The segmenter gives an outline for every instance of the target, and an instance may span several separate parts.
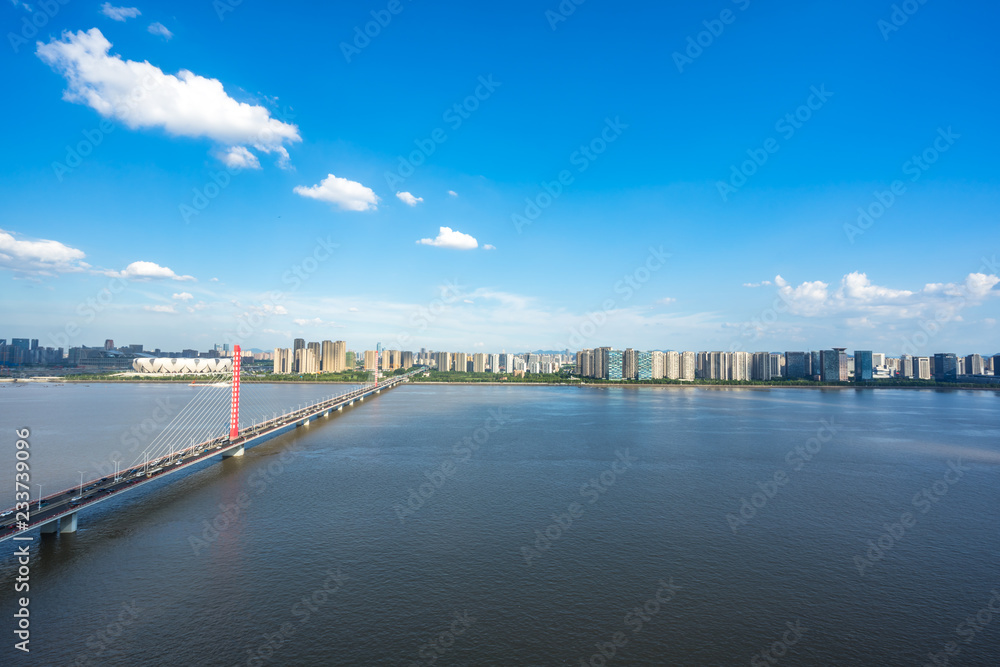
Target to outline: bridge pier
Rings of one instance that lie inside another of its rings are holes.
[[[222,454],[222,458],[239,457],[244,455],[244,446],[240,445],[239,447],[227,451]]]
[[[40,529],[41,534],[56,534],[58,530],[59,523],[59,519],[53,519],[47,523],[43,524]]]
[[[73,512],[69,514],[61,517],[59,531],[61,533],[75,533],[77,530],[77,518],[78,512]]]
[[[337,409],[338,413],[339,412],[343,411],[343,405],[340,405]]]

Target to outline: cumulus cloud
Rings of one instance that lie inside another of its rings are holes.
[[[875,326],[876,319],[905,319],[930,316],[936,313],[946,313],[951,319],[958,320],[958,311],[967,306],[976,305],[1000,293],[995,287],[1000,283],[1000,276],[972,272],[960,283],[929,283],[916,290],[899,289],[875,284],[864,272],[853,272],[843,276],[838,289],[831,291],[828,284],[821,281],[806,281],[794,287],[780,276],[775,278],[779,296],[788,306],[791,313],[808,317],[844,315],[849,324],[861,327]]]
[[[328,202],[336,205],[343,210],[356,211],[376,210],[379,199],[371,189],[358,182],[328,174],[328,176],[318,184],[310,187],[302,186],[296,186],[293,191],[301,196]]]
[[[173,305],[144,305],[144,310],[152,312],[165,313],[177,313]]]
[[[490,244],[484,244],[483,247],[484,250],[495,250],[496,248],[494,245]]]
[[[260,169],[259,158],[243,146],[233,146],[219,153],[218,158],[228,167],[234,169]]]
[[[193,281],[196,279],[189,275],[179,275],[169,268],[147,261],[136,261],[128,265],[125,269],[120,272],[105,272],[106,275],[132,280],[142,281],[154,279],[166,279],[178,281]]]
[[[105,2],[101,7],[101,13],[112,20],[124,22],[129,18],[135,18],[141,14],[140,9],[133,7],[113,7],[110,2]]]
[[[458,193],[453,190],[449,190],[448,193],[450,196],[454,197],[458,197]]]
[[[764,286],[768,286],[772,285],[772,282],[768,280],[766,280],[756,283],[743,283],[743,287],[754,288]]]
[[[266,153],[278,153],[280,163],[288,158],[285,145],[301,141],[297,126],[276,120],[264,107],[236,101],[226,93],[220,81],[203,77],[182,69],[176,75],[168,74],[148,62],[124,60],[119,55],[109,55],[111,44],[96,27],[88,31],[66,32],[58,39],[37,46],[37,56],[66,78],[68,86],[62,98],[67,101],[87,105],[104,117],[119,120],[132,130],[158,128],[173,136],[209,139],[223,146],[249,146]]]
[[[0,268],[31,275],[54,275],[60,273],[80,272],[89,269],[90,265],[82,261],[85,256],[84,252],[54,240],[38,239],[27,239],[0,229]]]
[[[396,197],[409,206],[413,207],[420,203],[424,201],[422,197],[416,197],[409,192],[397,192]]]
[[[168,40],[173,37],[173,33],[161,23],[155,22],[148,26],[148,32],[154,35],[158,35],[164,37],[164,39]]]
[[[478,241],[472,236],[447,227],[441,226],[437,237],[433,239],[427,238],[421,239],[417,241],[418,244],[463,250],[470,250],[478,247]]]
[[[181,301],[189,301],[193,299],[193,295],[187,292],[182,292],[180,293],[174,293],[172,296],[173,299]]]

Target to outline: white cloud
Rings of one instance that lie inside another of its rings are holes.
[[[927,317],[940,313],[947,314],[951,320],[959,320],[958,312],[964,307],[978,304],[990,297],[1000,295],[1000,290],[994,289],[1000,280],[997,276],[980,273],[971,273],[961,283],[929,283],[919,290],[898,289],[874,284],[865,273],[853,272],[844,275],[837,290],[830,292],[828,284],[821,281],[805,282],[794,288],[779,275],[775,279],[779,296],[787,305],[791,313],[807,317],[844,316],[849,325],[866,328],[877,325],[879,320],[894,320]]]
[[[182,292],[180,293],[174,293],[172,296],[173,299],[181,301],[189,301],[193,299],[193,295],[187,292]]]
[[[125,22],[129,18],[135,18],[141,14],[140,9],[133,7],[113,7],[110,2],[105,2],[101,7],[101,13],[115,21]]]
[[[449,190],[448,193],[450,196],[454,197],[458,197],[458,193],[453,190]]]
[[[105,275],[122,278],[129,280],[135,280],[142,281],[152,279],[167,279],[179,281],[195,281],[194,277],[187,275],[179,275],[169,268],[161,266],[155,263],[147,261],[136,261],[128,265],[122,272],[106,271]]]
[[[177,313],[173,305],[145,305],[144,310],[152,312],[165,313]]]
[[[148,32],[152,34],[161,36],[168,40],[173,37],[173,33],[162,24],[163,23],[155,22],[148,26]]]
[[[228,167],[234,169],[260,169],[259,158],[243,146],[232,146],[218,154],[219,159]]]
[[[756,283],[743,283],[743,287],[754,288],[764,286],[768,286],[772,285],[772,282],[768,280],[766,280]]]
[[[417,241],[418,244],[463,250],[470,250],[478,247],[478,241],[472,236],[447,227],[439,227],[439,234],[435,239],[425,238]]]
[[[36,239],[27,239],[16,237],[11,233],[0,229],[0,268],[22,273],[36,275],[53,275],[60,273],[80,272],[89,269],[90,265],[82,261],[85,256],[84,252],[54,240]]]
[[[484,250],[495,250],[496,248],[494,245],[490,244],[484,244],[483,247]]]
[[[676,302],[676,298],[669,297],[665,297],[656,301],[657,304],[664,305],[668,305]]]
[[[358,211],[376,210],[379,199],[371,189],[362,184],[330,174],[319,184],[310,187],[302,186],[296,186],[293,191],[301,196],[328,202],[336,205],[343,210]]]
[[[210,279],[210,282],[219,282],[219,279],[216,277],[214,277]]]
[[[351,307],[347,310],[349,310],[349,312],[359,312],[359,309],[356,307]]]
[[[332,321],[325,321],[318,317],[310,319],[298,318],[293,320],[294,323],[302,327],[309,326],[318,327],[320,326],[334,328],[345,328],[345,326]]]
[[[413,207],[420,203],[424,201],[422,197],[416,197],[409,192],[397,192],[395,196],[406,204]]]
[[[288,157],[285,145],[301,141],[297,126],[278,121],[263,107],[236,101],[226,93],[220,81],[203,77],[184,69],[171,76],[149,62],[125,61],[119,55],[109,56],[111,44],[96,27],[86,32],[63,33],[62,37],[37,46],[37,56],[66,78],[68,86],[62,98],[67,101],[87,105],[105,117],[119,120],[131,129],[158,128],[173,136],[209,139],[223,146],[249,146],[266,153],[278,153],[280,163]]]

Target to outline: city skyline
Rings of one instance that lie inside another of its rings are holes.
[[[5,324],[57,346],[96,344],[109,332],[138,341],[155,328],[160,348],[203,347],[220,340],[268,350],[288,338],[347,338],[396,347],[562,349],[606,344],[716,349],[822,348],[830,338],[894,352],[936,324],[930,347],[990,353],[997,335],[998,249],[995,90],[983,84],[995,49],[988,37],[965,29],[998,18],[997,6],[950,8],[925,5],[902,25],[889,23],[893,9],[859,2],[777,8],[741,0],[715,8],[643,6],[637,14],[588,3],[567,17],[524,2],[492,7],[403,7],[385,26],[363,33],[378,11],[345,6],[278,12],[255,6],[145,8],[140,16],[101,11],[97,3],[60,5],[39,30],[20,4],[6,5],[11,85],[22,91],[21,104],[1,112],[23,129],[9,137],[8,160],[1,168],[0,278],[5,296]],[[329,87],[302,71],[303,44],[326,43]],[[532,44],[523,55],[496,57],[499,43]],[[469,18],[493,26],[488,41],[467,29]],[[592,36],[602,35],[601,67],[593,67]],[[804,40],[801,25],[828,26]],[[947,52],[925,46],[950,36]],[[260,39],[274,46],[265,54],[250,46]]]

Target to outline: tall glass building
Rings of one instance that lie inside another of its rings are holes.
[[[856,350],[854,354],[855,381],[869,381],[873,379],[873,355],[872,351],[860,351]]]
[[[623,352],[620,350],[609,350],[608,353],[607,380],[622,380],[623,360]]]
[[[637,374],[637,380],[649,380],[653,379],[653,363],[652,358],[654,354],[650,351],[641,351],[636,354]]]
[[[823,350],[819,352],[820,362],[820,372],[821,380],[825,382],[836,382],[840,381],[840,366],[839,351],[831,349],[832,350]]]
[[[955,381],[957,378],[957,356],[952,353],[938,353],[934,355],[934,379],[938,381]]]
[[[807,371],[806,352],[790,352],[786,351],[785,358],[786,377],[790,379],[806,378],[808,374]]]

